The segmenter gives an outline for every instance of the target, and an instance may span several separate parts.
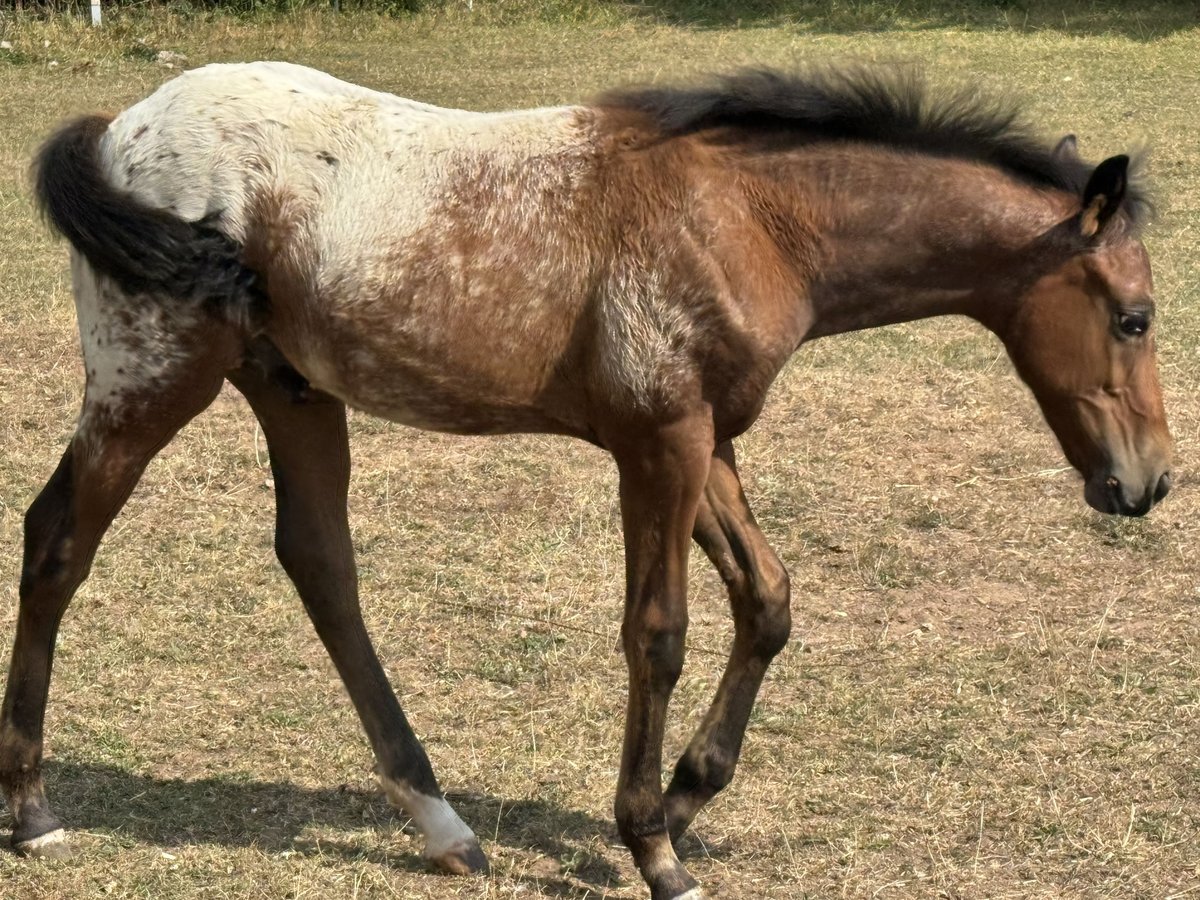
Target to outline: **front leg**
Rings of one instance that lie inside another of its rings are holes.
[[[769,665],[785,645],[791,629],[788,574],[757,526],[739,481],[732,443],[725,442],[716,449],[695,524],[694,538],[717,568],[728,589],[736,632],[729,661],[710,709],[678,763],[665,797],[671,839],[678,841],[700,809],[732,780],[753,705]]]
[[[668,832],[661,782],[662,746],[667,705],[682,668],[687,620],[687,562],[696,511],[707,476],[713,443],[711,419],[703,415],[661,427],[623,429],[618,443],[610,443],[620,471],[620,497],[626,554],[627,593],[622,639],[629,672],[629,693],[624,746],[615,806],[617,826],[655,900],[698,900],[702,895],[698,885],[676,857]]]

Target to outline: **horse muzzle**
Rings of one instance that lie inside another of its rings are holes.
[[[1119,478],[1110,472],[1098,474],[1089,479],[1085,486],[1085,499],[1092,508],[1102,513],[1136,517],[1144,516],[1154,505],[1165,497],[1171,488],[1171,472],[1165,471],[1154,476],[1145,484]]]

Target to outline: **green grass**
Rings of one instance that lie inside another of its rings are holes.
[[[413,16],[111,14],[100,32],[66,20],[0,19],[0,57],[0,363],[0,641],[12,637],[23,510],[49,474],[72,428],[83,385],[62,249],[33,217],[25,171],[37,143],[68,113],[127,106],[173,74],[154,59],[163,48],[186,54],[189,64],[280,57],[433,103],[488,109],[579,100],[617,82],[685,78],[703,70],[840,57],[922,60],[940,81],[972,80],[1022,96],[1048,136],[1074,131],[1091,158],[1148,141],[1159,216],[1147,238],[1158,278],[1161,370],[1178,447],[1177,490],[1148,520],[1120,523],[1094,515],[996,342],[968,323],[942,320],[818,343],[800,353],[778,383],[761,422],[740,444],[747,489],[763,527],[793,574],[796,638],[771,672],[734,786],[704,814],[687,846],[691,870],[719,897],[1189,897],[1200,885],[1200,616],[1200,521],[1194,473],[1200,412],[1200,191],[1197,187],[1200,31],[1187,4],[1057,4],[911,3],[741,4],[691,2],[627,5],[478,1],[473,14],[452,4]],[[261,437],[241,399],[227,393],[157,460],[108,537],[61,633],[48,724],[48,788],[81,853],[74,862],[47,865],[0,854],[0,896],[45,898],[642,897],[642,889],[610,822],[625,692],[618,642],[622,563],[612,464],[594,448],[553,438],[463,439],[418,433],[354,414],[351,511],[369,627],[439,774],[494,861],[491,879],[455,881],[425,871],[417,842],[372,786],[371,759],[352,709],[271,552],[271,490]],[[672,709],[667,757],[681,749],[718,680],[730,630],[718,579],[695,559],[689,660]]]

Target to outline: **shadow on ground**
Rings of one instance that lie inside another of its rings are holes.
[[[354,831],[367,827],[386,832],[404,825],[404,817],[389,806],[381,793],[358,785],[311,789],[284,782],[255,781],[227,775],[193,780],[167,779],[135,774],[110,766],[47,760],[44,775],[51,804],[68,829],[110,834],[153,845],[213,844],[236,848],[253,847],[267,853],[291,852],[341,856],[413,872],[430,871],[418,854],[419,843],[413,843],[411,852],[398,852],[381,838],[376,849],[364,849],[362,843],[310,836],[309,829]],[[539,872],[535,880],[543,895],[577,896],[586,885],[608,887],[622,882],[623,874],[608,858],[595,852],[595,836],[602,836],[608,845],[617,842],[614,824],[546,800],[510,800],[478,794],[449,794],[452,804],[477,833],[506,847],[546,857],[556,872]],[[0,827],[11,826],[5,815]]]
[[[952,28],[976,30],[1052,31],[1079,36],[1117,35],[1136,40],[1153,40],[1180,31],[1200,27],[1200,9],[1194,0],[1167,0],[1135,4],[1118,0],[967,0],[948,2],[944,0],[867,0],[834,4],[812,0],[644,0],[629,7],[638,15],[658,22],[699,27],[776,27],[786,25],[815,33],[906,32]]]

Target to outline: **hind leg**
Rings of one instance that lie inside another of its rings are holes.
[[[78,259],[74,261],[75,291],[89,377],[78,427],[54,474],[26,513],[24,559],[19,591],[19,605],[11,666],[0,718],[0,786],[14,819],[13,846],[20,852],[48,856],[65,854],[63,829],[47,803],[41,775],[44,718],[56,635],[68,603],[87,575],[99,541],[133,489],[149,460],[189,421],[211,403],[222,383],[224,374],[237,360],[242,348],[230,329],[193,315],[170,299],[125,296],[93,276]]]
[[[459,875],[487,870],[487,861],[474,834],[443,798],[426,753],[406,720],[366,630],[359,604],[355,563],[347,515],[347,497],[350,469],[345,407],[341,402],[319,392],[294,390],[300,379],[271,348],[266,348],[255,362],[228,376],[249,402],[261,424],[267,440],[277,496],[276,552],[293,583],[355,706],[377,758],[380,779],[390,802],[406,811],[427,840],[423,855],[440,868]]]
[[[56,636],[65,608],[88,573],[98,542],[132,491],[149,460],[169,441],[178,429],[212,402],[221,383],[221,373],[211,372],[158,397],[163,403],[139,402],[140,414],[113,420],[88,407],[55,473],[30,507],[25,517],[25,546],[15,640],[7,688],[0,714],[0,785],[14,819],[12,844],[21,853],[59,857],[66,852],[62,827],[47,803],[41,775],[44,718]]]

